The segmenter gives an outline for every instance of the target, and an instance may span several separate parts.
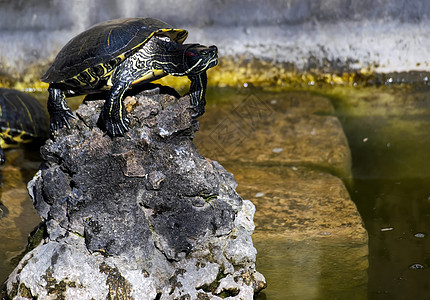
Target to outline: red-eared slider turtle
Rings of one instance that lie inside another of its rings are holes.
[[[23,143],[27,143],[32,141],[37,138],[44,138],[49,135],[47,114],[42,106],[37,99],[25,93],[10,89],[0,88],[0,164],[5,163],[5,157],[3,149],[11,147],[16,147]]]
[[[123,135],[128,129],[129,121],[122,100],[125,91],[134,84],[149,82],[167,75],[182,76],[187,76],[191,81],[190,91],[191,105],[194,110],[194,118],[204,113],[207,76],[206,70],[217,65],[217,48],[213,46],[208,47],[197,44],[182,44],[189,33],[183,29],[176,29],[164,22],[151,18],[123,18],[99,23],[70,40],[58,54],[56,58],[41,80],[49,84],[48,110],[50,114],[50,126],[52,131],[65,126],[69,127],[68,119],[74,117],[65,100],[66,96],[95,93],[105,89],[109,90],[107,99],[104,105],[101,118],[105,130],[112,136]]]

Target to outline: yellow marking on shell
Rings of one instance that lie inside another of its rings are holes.
[[[4,140],[1,136],[0,134],[0,148],[3,149],[8,148],[9,146]]]
[[[98,79],[92,75],[90,71],[92,67],[84,70],[71,78],[76,80],[79,82],[80,86],[86,86],[89,84],[87,83],[82,81],[78,78],[81,74],[85,72],[86,73],[91,77],[90,83],[95,81]],[[105,89],[109,89],[112,84],[111,80],[112,74],[115,69],[114,67],[112,70],[100,77],[100,79],[108,79],[106,84]],[[125,54],[122,54],[116,57],[120,59],[120,61],[118,65],[125,59]],[[103,64],[98,64],[105,70],[107,70]]]
[[[82,51],[83,50],[85,45],[87,42],[89,38],[85,39],[85,40],[82,44],[80,50],[79,49],[78,55],[80,55]]]
[[[112,31],[113,30],[110,30],[107,38],[107,44],[109,47],[110,43],[110,39]]]
[[[27,116],[30,121],[31,125],[32,123],[32,128],[34,133],[37,132],[36,129],[34,121],[30,112],[22,99],[17,95],[16,96],[16,97],[21,104],[25,109]],[[21,128],[23,128],[22,126],[21,124]],[[24,130],[23,133],[25,133]]]
[[[31,142],[31,139],[23,139],[23,137],[26,133],[28,136],[28,133],[23,131],[24,132],[22,132],[18,135],[13,137],[13,141],[17,142],[18,143],[26,143]]]
[[[20,131],[17,135],[16,133],[18,132],[13,132],[9,129],[7,129],[1,132],[0,133],[0,147],[3,149],[17,147],[20,145],[18,144],[28,143],[32,141],[32,139],[30,138],[23,138],[24,134],[25,135],[33,137],[33,134],[28,133],[24,131]],[[9,140],[13,142],[13,144],[5,142],[7,141],[5,140]]]

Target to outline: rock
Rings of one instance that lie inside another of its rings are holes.
[[[255,270],[256,251],[252,243],[254,205],[242,199],[235,191],[237,185],[232,175],[216,162],[200,156],[192,141],[199,122],[192,119],[188,96],[179,99],[166,94],[140,94],[136,97],[127,97],[125,103],[131,123],[129,132],[123,137],[110,138],[96,126],[103,101],[85,101],[76,112],[78,119],[71,121],[71,128],[58,131],[40,150],[45,164],[27,186],[36,208],[47,228],[47,236],[41,244],[25,256],[6,282],[9,298],[78,299],[102,299],[111,298],[130,299],[219,298],[228,295],[249,299],[266,285],[264,277]]]

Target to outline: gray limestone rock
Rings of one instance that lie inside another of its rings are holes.
[[[252,244],[251,235],[254,229],[253,218],[255,208],[251,202],[242,200],[235,190],[237,184],[232,175],[216,162],[200,156],[193,143],[194,132],[199,129],[198,122],[191,118],[188,96],[179,99],[167,94],[140,94],[135,97],[127,97],[125,102],[132,128],[122,137],[110,138],[96,126],[103,101],[86,101],[75,113],[78,118],[71,121],[71,128],[58,131],[40,150],[45,163],[28,186],[34,205],[47,227],[47,236],[41,244],[24,257],[7,281],[7,295],[13,299],[37,297],[42,299],[136,299],[217,298],[234,295],[240,299],[252,299],[254,294],[265,287],[265,278],[255,270],[256,251]]]

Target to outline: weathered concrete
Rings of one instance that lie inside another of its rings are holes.
[[[73,120],[71,128],[58,131],[41,150],[45,165],[28,185],[35,206],[47,229],[47,238],[37,247],[26,255],[9,278],[7,284],[8,295],[15,299],[36,297],[46,299],[91,299],[121,298],[126,299],[173,299],[183,297],[220,299],[225,296],[234,296],[244,299],[252,299],[254,294],[265,286],[264,277],[255,270],[256,251],[250,236],[254,229],[253,216],[255,208],[250,201],[242,199],[235,191],[236,183],[232,175],[216,162],[202,157],[191,142],[199,123],[191,118],[189,97],[178,99],[169,95],[143,94],[138,97],[128,97],[126,103],[132,128],[125,136],[112,139],[98,128],[97,124],[103,101],[91,101],[82,105],[76,112],[79,120]]]
[[[319,70],[325,72],[360,70],[364,69],[379,72],[390,72],[415,70],[430,71],[430,62],[424,49],[430,48],[429,27],[430,4],[423,0],[405,3],[401,0],[387,1],[309,0],[273,0],[266,2],[245,0],[230,2],[201,0],[197,1],[165,2],[132,0],[125,3],[120,0],[101,1],[97,0],[83,1],[50,0],[42,1],[31,0],[27,1],[1,1],[0,6],[0,55],[1,73],[20,81],[34,81],[53,59],[60,48],[71,38],[93,24],[112,18],[146,16],[159,18],[175,26],[190,30],[189,42],[216,44],[219,48],[221,57],[240,57],[261,59],[276,63],[283,63],[299,71]]]
[[[231,100],[232,104],[213,108],[207,105],[207,117],[201,120],[202,126],[196,137],[196,144],[203,154],[224,163],[228,162],[267,165],[280,165],[307,166],[326,170],[345,179],[351,178],[351,155],[348,143],[339,120],[334,115],[334,109],[328,98],[307,93],[298,93],[294,92],[278,94],[267,93],[245,94],[239,94],[233,95],[232,99],[225,99],[226,102]]]
[[[235,169],[235,176],[239,183],[238,190],[246,199],[251,199],[256,206],[255,222],[256,228],[255,236],[262,234],[266,239],[268,235],[281,236],[287,240],[300,240],[318,238],[318,237],[344,243],[367,244],[367,234],[360,216],[355,205],[351,200],[343,182],[339,178],[324,172],[312,170],[301,167],[244,167]]]
[[[339,177],[348,182],[351,177],[351,155],[346,137],[337,117],[333,116],[334,110],[332,104],[327,98],[309,93],[292,92],[279,94],[268,92],[264,94],[233,95],[232,104],[216,106],[217,115],[212,111],[213,107],[207,106],[207,117],[201,120],[202,127],[196,136],[196,144],[200,152],[216,159],[228,167],[239,180],[239,188],[246,198],[255,201],[257,208],[255,219],[258,231],[264,236],[271,234],[297,240],[317,237],[329,237],[349,243],[367,243],[367,235],[356,207],[350,198],[344,183]]]
[[[201,129],[196,135],[196,144],[200,152],[221,162],[233,172],[239,183],[239,189],[246,199],[252,199],[257,207],[255,219],[258,231],[264,236],[271,234],[297,240],[312,238],[317,236],[334,238],[355,243],[367,243],[367,235],[356,207],[350,198],[344,183],[339,177],[348,182],[351,177],[351,155],[346,137],[338,119],[334,115],[334,109],[328,98],[308,93],[291,92],[279,94],[263,93],[247,95],[235,94],[232,105],[219,105],[216,116],[208,104],[206,118],[201,119]]]

